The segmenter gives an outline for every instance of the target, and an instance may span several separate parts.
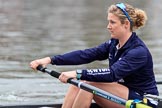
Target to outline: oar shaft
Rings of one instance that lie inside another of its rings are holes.
[[[79,88],[83,89],[96,95],[106,99],[114,102],[125,106],[126,102],[126,100],[116,96],[112,94],[101,89],[95,87],[86,83],[81,83]]]
[[[127,102],[126,100],[116,96],[107,92],[103,90],[88,84],[83,82],[81,82],[77,80],[70,78],[67,82],[80,88],[96,95],[106,99],[114,102],[125,106],[126,102]],[[50,70],[39,65],[37,68],[37,70],[47,73],[56,78],[58,78],[60,74],[61,73],[55,72],[57,71]]]

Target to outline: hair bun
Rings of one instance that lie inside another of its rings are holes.
[[[147,18],[146,14],[143,10],[136,8],[135,11],[136,15],[136,19],[134,23],[134,27],[137,29],[145,25]]]

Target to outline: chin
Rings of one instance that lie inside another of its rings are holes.
[[[117,39],[115,35],[111,34],[111,38]]]

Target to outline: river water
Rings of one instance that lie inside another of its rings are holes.
[[[95,46],[101,43],[110,38],[106,28],[107,24],[106,15],[107,7],[113,3],[124,1],[125,0],[115,0],[111,1],[101,0],[36,0],[0,0],[0,51],[1,49],[0,58],[0,105],[13,104],[22,104],[55,103],[62,102],[66,91],[69,85],[60,83],[58,80],[46,74],[39,72],[35,72],[29,68],[30,61],[35,59],[53,55],[60,54],[70,51],[78,49],[82,49]],[[161,0],[151,1],[145,0],[139,1],[129,0],[128,3],[132,4],[137,7],[144,9],[148,15],[148,21],[145,27],[138,31],[137,32],[139,35],[145,42],[148,46],[152,54],[154,62],[154,69],[156,76],[156,78],[159,82],[162,78],[162,57],[161,59],[162,52],[160,47],[162,46],[162,34],[161,27],[162,29],[161,19],[162,15],[160,13],[162,10],[161,4],[162,2]],[[59,71],[71,70],[79,68],[90,68],[107,67],[107,61],[102,62],[95,62],[87,65],[75,66],[53,66],[49,65],[48,67],[53,69]],[[160,89],[162,93],[162,86],[158,85],[159,91]]]

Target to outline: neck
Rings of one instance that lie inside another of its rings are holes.
[[[122,38],[119,39],[119,44],[120,48],[126,43],[132,34],[132,32],[127,32],[129,33],[125,33],[122,37]]]

